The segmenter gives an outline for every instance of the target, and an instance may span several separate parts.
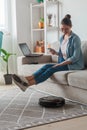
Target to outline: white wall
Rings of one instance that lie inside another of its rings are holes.
[[[25,42],[29,44],[29,46],[31,42],[30,39],[30,4],[31,2],[35,2],[37,0],[16,0],[16,12],[17,18],[16,16],[17,20],[17,43]]]
[[[87,19],[86,14],[87,16],[86,12],[87,14],[87,0],[63,0],[63,15],[64,17],[67,13],[71,14],[72,18],[73,27],[73,31],[79,35],[82,41],[83,40],[87,40],[87,28],[86,30],[87,26]]]

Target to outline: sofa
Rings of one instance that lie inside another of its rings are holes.
[[[83,70],[77,70],[63,71],[54,73],[51,77],[44,82],[37,85],[32,86],[32,88],[34,88],[40,91],[51,94],[51,95],[60,96],[65,97],[63,98],[69,99],[80,102],[81,103],[87,104],[87,68],[87,42],[85,41],[83,42],[82,43],[82,50],[84,58],[85,69]],[[45,55],[38,57],[29,57],[19,56],[17,59],[17,71],[19,75],[27,76],[32,74],[41,67],[45,64],[50,63],[57,63],[58,59],[58,56],[52,55],[47,55],[43,54]]]

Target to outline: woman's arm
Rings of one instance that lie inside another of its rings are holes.
[[[65,60],[67,61],[64,61],[60,63],[55,64],[53,67],[54,68],[60,66],[69,65],[67,64],[72,64],[72,61],[71,61]]]
[[[81,49],[81,41],[79,37],[76,37],[73,42],[74,47],[74,51],[72,55],[72,56],[67,59],[68,61],[72,61],[72,63],[74,63],[78,61],[80,57]]]

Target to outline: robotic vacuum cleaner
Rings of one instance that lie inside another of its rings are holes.
[[[65,105],[65,99],[62,97],[50,96],[46,96],[48,97],[43,97],[39,99],[39,104],[42,106],[52,108],[59,107],[63,107],[61,106]]]

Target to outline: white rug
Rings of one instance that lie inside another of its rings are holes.
[[[17,86],[11,85],[9,86],[0,86],[0,130],[22,130],[25,128],[35,127],[36,126],[41,125],[58,121],[60,121],[77,117],[87,115],[87,106],[86,106],[79,104],[68,101],[66,101],[66,105],[64,107],[58,108],[47,108],[41,107],[38,103],[39,98],[42,97],[47,96],[49,95],[33,90],[35,89],[29,88],[26,92],[22,92]]]

